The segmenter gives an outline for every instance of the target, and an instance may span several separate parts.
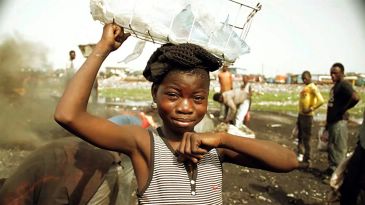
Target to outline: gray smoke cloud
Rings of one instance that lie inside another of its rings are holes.
[[[19,146],[22,148],[34,148],[44,143],[49,139],[56,138],[65,135],[65,131],[53,121],[53,114],[57,99],[50,97],[53,90],[58,88],[59,84],[55,83],[49,78],[51,67],[47,59],[48,48],[33,42],[17,37],[8,37],[0,43],[0,147],[10,147]]]

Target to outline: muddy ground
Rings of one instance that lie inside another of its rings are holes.
[[[228,164],[224,164],[223,195],[225,205],[234,204],[267,205],[265,204],[280,205],[294,204],[299,205],[305,204],[308,205],[315,205],[326,204],[327,193],[331,190],[328,184],[323,183],[320,172],[326,168],[327,164],[327,153],[316,150],[317,140],[317,133],[319,128],[320,122],[315,122],[314,126],[312,139],[313,155],[313,168],[302,170],[296,170],[289,173],[275,173]],[[293,116],[277,113],[255,111],[251,113],[251,121],[249,127],[256,133],[256,138],[261,139],[271,140],[295,150],[296,148],[295,139],[292,135],[292,130],[295,124],[296,118]],[[0,178],[8,177],[13,171],[31,151],[30,149],[24,149],[17,147],[2,147],[0,150]],[[358,125],[350,123],[349,152],[353,149],[356,140],[355,136]]]
[[[229,164],[224,165],[224,181],[223,185],[224,195],[224,204],[243,204],[262,205],[266,204],[279,205],[287,205],[291,204],[302,205],[319,205],[326,204],[327,195],[330,190],[329,185],[325,184],[322,179],[321,172],[327,168],[327,154],[316,149],[318,140],[317,139],[318,130],[323,122],[314,122],[312,141],[312,158],[313,164],[312,168],[295,170],[289,173],[273,173],[256,169],[244,168]],[[250,128],[255,131],[256,138],[260,139],[271,140],[295,150],[296,150],[295,138],[291,135],[296,119],[295,117],[283,114],[263,112],[252,112],[252,119],[250,124]],[[358,125],[350,122],[349,127],[350,131],[349,142],[349,151],[353,150],[356,140],[356,132]]]

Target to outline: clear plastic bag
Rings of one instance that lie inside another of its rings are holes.
[[[328,131],[324,128],[326,127],[321,127],[318,132],[318,142],[317,149],[320,151],[327,151],[328,145]]]
[[[298,126],[296,125],[292,130],[291,134],[291,138],[296,139],[297,139],[298,135]]]
[[[330,180],[330,185],[334,190],[338,190],[341,185],[342,185],[344,177],[344,173],[345,171],[350,158],[351,158],[352,154],[352,153],[347,157],[338,165],[336,169],[333,173]]]
[[[261,7],[259,4],[255,7],[244,7],[242,3],[226,0],[177,0],[173,1],[165,0],[90,0],[90,8],[93,19],[105,23],[110,23],[114,21],[118,25],[123,27],[133,35],[144,40],[156,43],[172,43],[176,44],[189,42],[194,43],[203,47],[212,53],[228,62],[233,62],[240,56],[249,52],[249,48],[244,39],[238,32],[243,31],[243,27]],[[239,19],[239,25],[237,23],[236,19]],[[229,17],[234,15],[234,19]],[[242,18],[244,15],[246,19]]]
[[[227,133],[238,136],[242,137],[251,138],[255,138],[255,133],[244,125],[239,126],[241,127],[236,127],[235,125],[229,124],[228,125]]]

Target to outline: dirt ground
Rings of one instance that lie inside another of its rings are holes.
[[[314,125],[312,139],[312,158],[313,164],[312,168],[295,170],[289,173],[273,173],[256,169],[244,168],[235,165],[227,164],[224,165],[223,191],[224,204],[243,204],[262,205],[266,204],[279,205],[288,205],[292,204],[299,205],[319,205],[326,204],[326,199],[330,189],[329,185],[324,183],[321,176],[321,172],[327,168],[327,154],[316,149],[318,141],[317,135],[321,122],[315,122]],[[285,114],[262,112],[252,112],[252,117],[249,127],[256,133],[256,138],[260,139],[271,140],[295,150],[296,150],[295,138],[291,134],[295,124],[296,118]],[[350,122],[349,127],[350,131],[349,142],[349,150],[352,151],[356,141],[356,132],[358,125]]]
[[[320,172],[327,167],[327,153],[316,150],[317,140],[317,134],[320,122],[315,122],[313,131],[312,142],[313,151],[312,155],[313,161],[313,167],[305,170],[295,170],[289,173],[275,173],[228,164],[224,164],[223,193],[224,205],[237,204],[261,205],[268,204],[277,205],[287,205],[291,204],[300,205],[317,205],[326,204],[327,193],[331,190],[328,184],[323,183]],[[251,113],[251,120],[249,127],[255,132],[256,138],[261,139],[271,140],[295,150],[296,148],[295,139],[291,134],[295,124],[296,117],[284,114],[255,111]],[[22,161],[31,151],[17,148],[8,148],[0,148],[0,178],[6,178]],[[356,142],[355,136],[358,125],[350,123],[349,150],[352,150]]]

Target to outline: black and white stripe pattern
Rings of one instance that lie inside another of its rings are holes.
[[[153,172],[147,185],[145,190],[138,194],[139,203],[142,204],[205,204],[222,204],[222,166],[216,149],[213,149],[198,163],[196,185],[196,192],[192,193],[188,174],[183,163],[177,162],[177,159],[158,134],[154,131],[152,143],[154,144],[152,157],[153,161]]]

